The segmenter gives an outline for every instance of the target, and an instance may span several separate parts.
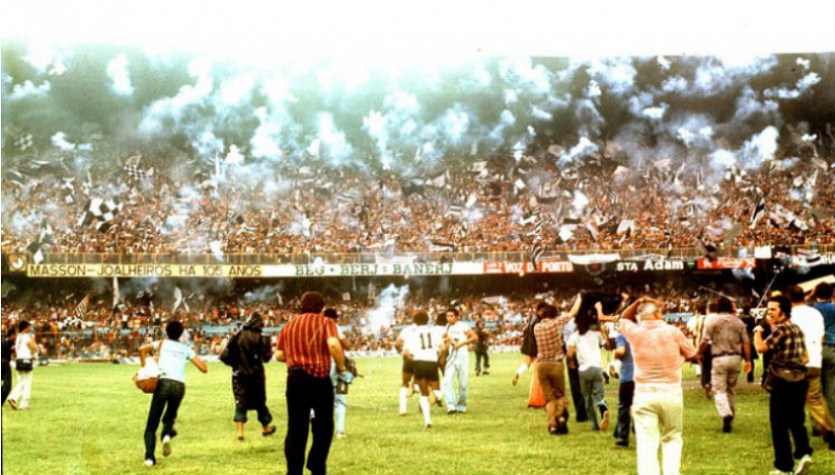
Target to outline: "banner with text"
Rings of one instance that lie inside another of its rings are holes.
[[[554,261],[538,262],[536,266],[530,262],[496,262],[408,263],[324,264],[292,265],[284,264],[266,265],[188,264],[29,264],[24,267],[28,277],[45,278],[109,278],[113,277],[198,278],[264,278],[383,276],[477,275],[516,274],[562,274],[575,272],[577,268],[569,261]],[[611,264],[615,273],[674,271],[684,271],[685,261],[664,259],[639,261],[621,261]],[[725,258],[712,262],[699,260],[698,269],[731,269],[740,267],[753,268],[755,259],[734,259]]]

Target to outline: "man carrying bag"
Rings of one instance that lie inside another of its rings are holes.
[[[16,360],[15,365],[17,376],[17,383],[8,398],[9,405],[15,410],[25,410],[29,409],[34,362],[34,359],[37,354],[37,345],[35,339],[31,333],[31,324],[25,320],[21,320],[18,325],[18,334],[15,341],[15,348]]]
[[[805,365],[809,358],[801,329],[788,319],[791,312],[791,301],[783,295],[769,298],[766,321],[773,331],[767,339],[762,338],[763,329],[760,325],[754,332],[754,341],[756,349],[761,353],[771,350],[773,354],[766,379],[766,386],[770,393],[769,406],[769,417],[774,455],[774,473],[792,473],[794,466],[794,455],[800,460],[794,474],[801,475],[807,473],[812,461],[808,434],[804,425],[805,417],[804,410],[808,383],[805,377]],[[790,436],[794,440],[795,448],[792,452]]]

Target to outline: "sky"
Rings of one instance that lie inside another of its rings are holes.
[[[148,47],[210,50],[220,55],[249,55],[260,60],[278,55],[333,55],[361,57],[409,54],[434,58],[439,56],[528,54],[536,56],[661,54],[772,53],[823,52],[835,50],[835,3],[827,0],[795,0],[791,2],[768,0],[673,2],[657,0],[636,0],[627,2],[481,1],[458,1],[390,2],[377,0],[280,2],[259,2],[252,0],[229,2],[166,1],[120,2],[101,0],[77,0],[70,2],[36,0],[6,3],[0,30],[4,37],[25,37],[65,41],[99,41],[118,44],[142,44]]]

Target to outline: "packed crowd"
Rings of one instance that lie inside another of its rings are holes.
[[[833,243],[835,184],[830,157],[764,161],[759,169],[743,171],[662,160],[639,167],[627,167],[629,160],[596,156],[578,159],[569,167],[556,167],[553,155],[544,150],[518,160],[508,157],[494,157],[476,162],[449,158],[446,164],[407,177],[401,173],[328,167],[317,163],[286,163],[238,177],[231,168],[222,176],[190,173],[191,169],[173,169],[160,158],[143,160],[158,169],[153,176],[136,178],[121,169],[101,170],[70,182],[53,174],[30,179],[24,184],[4,176],[3,252],[23,252],[34,242],[41,242],[42,252],[73,253],[286,254],[366,252],[393,250],[402,252],[457,251],[480,252],[529,251],[535,240],[547,251],[691,248],[707,244],[720,248],[749,247],[762,243],[781,244]],[[90,198],[113,199],[122,207],[104,227],[81,220]],[[763,216],[751,224],[760,204]],[[789,148],[780,154],[789,157],[795,152]]]
[[[257,302],[249,305],[236,300],[194,299],[187,311],[183,306],[173,311],[170,304],[146,300],[124,301],[114,310],[109,299],[90,299],[85,315],[77,314],[77,299],[65,299],[61,302],[31,304],[9,297],[2,300],[2,325],[4,330],[17,321],[26,320],[32,322],[43,357],[62,359],[110,359],[135,355],[138,348],[145,342],[158,337],[165,323],[175,318],[183,322],[195,351],[200,355],[218,354],[231,334],[238,330],[251,312],[257,311],[262,315],[266,334],[272,334],[295,315],[299,297],[289,296],[281,302]],[[503,295],[465,294],[455,297],[424,297],[419,294],[410,294],[398,302],[381,299],[355,299],[347,301],[336,298],[329,303],[339,314],[339,325],[352,340],[355,351],[370,355],[394,354],[398,329],[411,322],[414,309],[425,309],[433,319],[451,306],[460,309],[464,322],[485,321],[493,336],[492,343],[496,348],[516,347],[520,344],[524,322],[532,313],[538,302],[547,300],[563,311],[570,306],[579,288],[564,287],[558,290],[535,294],[518,288]],[[651,285],[651,289],[666,299],[665,314],[688,314],[711,294],[705,292],[694,293],[684,289],[662,285]],[[680,325],[684,323],[681,317],[675,316],[671,322]]]

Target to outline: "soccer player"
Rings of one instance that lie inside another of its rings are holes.
[[[425,428],[431,428],[432,424],[430,415],[429,386],[434,382],[436,399],[440,402],[441,394],[437,387],[439,379],[438,373],[439,369],[438,362],[439,354],[445,350],[443,337],[445,328],[436,326],[428,326],[428,314],[424,311],[419,311],[413,316],[413,321],[416,326],[409,334],[404,347],[404,358],[411,360],[413,364],[415,381],[419,387],[420,393],[419,405],[424,418]]]
[[[468,345],[477,341],[478,337],[472,328],[464,322],[459,321],[459,313],[457,309],[451,308],[446,311],[447,323],[444,339],[449,348],[443,382],[443,389],[449,415],[466,412],[467,398],[467,389],[469,362],[469,354]],[[458,392],[457,399],[453,387],[453,380],[457,375],[458,381]]]
[[[402,367],[402,383],[399,394],[399,413],[402,417],[407,414],[407,398],[411,395],[409,389],[414,377],[413,361],[404,356]],[[399,352],[403,351],[404,344],[411,332],[415,330],[416,326],[413,322],[401,330],[395,342],[395,347]]]

